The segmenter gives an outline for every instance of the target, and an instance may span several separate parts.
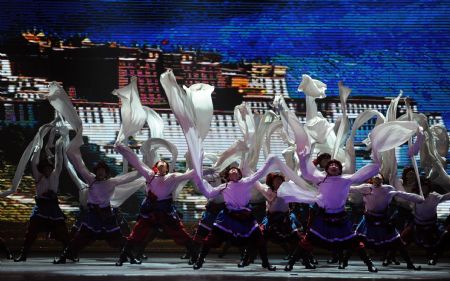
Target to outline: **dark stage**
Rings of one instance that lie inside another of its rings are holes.
[[[362,279],[383,280],[450,280],[450,264],[448,259],[435,266],[422,265],[422,271],[412,271],[406,270],[404,264],[396,266],[382,267],[379,261],[375,263],[379,270],[379,273],[369,273],[364,265],[358,260],[352,258],[347,269],[339,270],[336,265],[326,264],[325,257],[319,260],[318,268],[314,270],[307,270],[298,264],[291,273],[283,271],[286,261],[282,260],[281,255],[271,260],[277,267],[277,271],[273,272],[266,271],[257,263],[245,268],[237,268],[238,258],[233,256],[221,259],[213,254],[207,260],[202,269],[194,271],[185,261],[180,259],[175,254],[153,256],[140,265],[134,265],[126,264],[120,268],[114,265],[115,260],[110,256],[99,257],[98,255],[87,258],[82,258],[79,263],[69,263],[65,265],[52,265],[50,257],[32,257],[25,263],[15,263],[11,261],[2,260],[0,264],[1,280],[62,280],[66,281],[83,279],[88,280],[176,280],[248,280],[282,280],[294,278],[301,278],[305,280],[358,280]],[[418,264],[423,261],[416,257]]]

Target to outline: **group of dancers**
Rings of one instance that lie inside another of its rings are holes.
[[[30,249],[39,232],[45,232],[63,244],[63,252],[53,263],[63,264],[70,260],[77,263],[81,250],[96,240],[106,240],[109,245],[120,250],[116,264],[120,266],[127,262],[138,264],[142,263],[143,250],[149,241],[155,238],[154,232],[162,231],[177,244],[186,248],[186,255],[194,270],[201,269],[211,248],[219,248],[225,241],[243,249],[238,267],[244,267],[254,262],[259,254],[262,267],[270,271],[277,269],[268,259],[267,242],[278,244],[288,251],[288,261],[283,270],[291,271],[299,260],[306,269],[315,269],[318,263],[313,254],[314,247],[321,247],[329,250],[332,257],[329,261],[338,263],[338,269],[345,269],[352,254],[355,250],[370,272],[378,271],[367,252],[368,248],[384,252],[383,265],[397,263],[396,252],[403,258],[408,269],[421,270],[420,266],[414,266],[406,247],[413,241],[427,250],[428,265],[435,265],[450,243],[449,224],[444,232],[438,228],[437,211],[438,204],[450,199],[450,193],[440,194],[433,190],[435,185],[429,177],[419,177],[417,166],[404,169],[402,179],[396,179],[397,170],[386,163],[395,147],[409,140],[408,153],[413,161],[415,155],[425,147],[430,150],[425,141],[427,132],[421,123],[413,118],[406,120],[390,120],[382,118],[371,134],[372,161],[356,170],[349,140],[344,149],[340,138],[346,126],[333,129],[315,108],[315,98],[323,97],[324,83],[304,76],[300,88],[305,92],[309,108],[306,125],[302,125],[280,97],[274,104],[274,111],[258,119],[245,104],[236,108],[235,118],[243,130],[244,140],[239,140],[226,151],[218,155],[205,155],[202,143],[208,131],[199,125],[213,111],[208,109],[208,100],[201,105],[199,97],[210,97],[212,90],[203,85],[183,89],[177,85],[172,73],[168,71],[160,78],[171,106],[186,136],[189,152],[186,156],[188,168],[185,173],[173,172],[168,161],[155,158],[157,148],[174,148],[163,138],[154,122],[149,121],[150,110],[132,102],[133,84],[117,94],[122,98],[122,127],[114,148],[133,169],[111,178],[111,168],[103,161],[98,162],[90,172],[81,158],[82,131],[81,122],[69,100],[60,86],[53,84],[49,99],[58,113],[55,121],[42,127],[22,158],[31,163],[32,174],[36,183],[36,204],[31,214],[22,249],[14,261],[26,261]],[[208,200],[204,212],[193,236],[187,232],[174,203],[175,194],[190,181]],[[59,176],[64,165],[79,189],[80,216],[69,234],[65,222],[65,217],[58,204]],[[130,234],[125,234],[121,228],[117,208],[127,198],[142,186],[146,196]],[[141,159],[127,144],[127,137],[133,134],[132,125],[140,124],[133,131],[140,130],[144,124],[133,119],[137,110],[143,112],[152,132],[151,148]],[[291,149],[284,152],[285,162],[270,153],[270,139],[275,130],[285,137]],[[356,227],[346,208],[348,199],[359,198],[364,209],[363,215]],[[256,190],[266,200],[266,216],[258,222],[250,203]],[[395,223],[392,211],[393,200],[397,206],[410,209],[412,219],[401,226]],[[266,162],[256,170],[262,144],[261,135],[266,141]],[[24,169],[19,163],[16,185],[0,194],[6,196],[16,191]],[[213,162],[212,168],[203,170],[202,159],[206,156]],[[7,258],[14,258],[1,239],[0,247],[6,252]],[[75,137],[69,138],[67,122],[76,133]],[[298,204],[306,208],[308,214],[298,212]],[[450,186],[442,186],[441,190],[448,190]],[[339,124],[346,122],[346,114]],[[435,172],[431,166],[428,174]],[[225,171],[223,178],[218,174]]]

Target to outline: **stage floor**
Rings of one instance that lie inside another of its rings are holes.
[[[238,259],[233,256],[222,259],[213,254],[207,260],[202,269],[194,271],[185,260],[181,260],[178,256],[166,254],[149,258],[140,265],[125,264],[121,268],[114,265],[115,259],[109,256],[105,257],[91,255],[87,258],[83,257],[79,263],[68,263],[64,265],[53,265],[50,257],[30,257],[26,263],[16,263],[6,260],[0,260],[0,272],[1,280],[56,280],[60,281],[85,280],[107,280],[111,281],[118,280],[163,280],[167,281],[176,280],[194,280],[198,281],[205,280],[226,280],[230,281],[237,280],[281,280],[301,277],[304,280],[358,280],[362,279],[381,280],[396,280],[400,279],[415,280],[450,280],[450,263],[447,259],[436,266],[422,265],[422,271],[412,271],[406,270],[404,264],[397,266],[382,267],[379,261],[375,263],[379,270],[379,273],[369,273],[361,261],[355,259],[351,260],[347,269],[339,270],[336,265],[327,265],[324,259],[319,259],[318,269],[312,270],[304,269],[302,265],[297,265],[292,272],[282,271],[286,262],[279,257],[272,259],[273,264],[277,266],[277,271],[269,272],[261,267],[258,262],[245,268],[237,268]]]

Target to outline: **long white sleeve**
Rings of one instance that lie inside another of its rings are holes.
[[[354,185],[355,184],[362,183],[374,176],[378,174],[381,166],[379,163],[372,163],[366,165],[357,171],[357,172],[350,176],[350,179]]]
[[[304,155],[300,154],[299,157],[299,167],[302,174],[302,177],[308,181],[309,181],[314,184],[317,184],[323,181],[325,177],[325,174],[318,171],[316,167],[313,166],[310,160],[309,153],[308,155]]]
[[[216,187],[212,187],[209,183],[209,182],[203,179],[199,179],[195,178],[195,180],[194,180],[200,192],[208,199],[213,198],[219,194],[222,190],[226,188],[226,184],[222,184]]]
[[[362,185],[352,186],[351,185],[349,192],[352,193],[358,193],[363,195],[366,194],[370,193],[370,190],[372,185],[368,184],[360,184]]]
[[[248,177],[243,178],[241,181],[243,183],[248,184],[251,186],[255,183],[261,178],[266,175],[271,167],[274,163],[276,158],[276,156],[270,156],[264,164],[263,166],[250,176]]]
[[[32,155],[30,166],[31,166],[32,174],[35,181],[38,182],[39,180],[43,175],[39,172],[38,167],[38,166],[40,159],[40,153],[42,149],[42,147],[37,147],[37,148],[33,154]]]
[[[72,141],[67,151],[67,156],[77,172],[78,172],[84,181],[90,185],[95,181],[95,175],[88,170],[83,161],[81,155],[79,148],[74,146]]]
[[[149,182],[151,181],[154,175],[154,174],[153,170],[148,167],[145,163],[143,163],[131,149],[120,143],[116,143],[115,148],[115,150],[121,154],[129,163],[131,165]]]
[[[421,203],[425,201],[424,197],[421,196],[417,194],[393,190],[395,191],[390,191],[390,193],[397,197],[399,197],[411,202],[417,203]]]
[[[123,185],[123,184],[131,182],[141,177],[140,173],[136,172],[138,171],[133,171],[120,175],[119,175],[109,179],[108,180],[112,185],[117,186]]]
[[[180,184],[186,181],[193,179],[195,172],[195,170],[190,170],[184,173],[173,173],[171,174],[169,179],[170,183],[170,193],[174,192],[178,188]]]
[[[55,161],[54,165],[55,165],[54,169],[51,175],[53,177],[59,178],[60,173],[61,173],[64,161],[64,157],[63,153],[64,145],[63,136],[62,136],[57,140],[55,148]]]

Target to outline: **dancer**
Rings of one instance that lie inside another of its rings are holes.
[[[324,171],[329,161],[333,160],[332,159],[331,155],[328,153],[320,153],[317,157],[313,162],[314,166],[316,166],[319,171]],[[339,262],[339,258],[340,254],[339,255],[338,249],[330,249],[331,253],[331,256],[327,261],[328,264],[334,264]],[[314,205],[309,205],[309,209],[308,220],[307,226],[309,227],[311,222],[312,222],[314,214],[318,207],[317,204],[312,204]],[[317,264],[317,263],[316,259],[313,264]],[[308,204],[303,204],[306,205]]]
[[[414,204],[414,221],[411,223],[402,231],[401,236],[402,240],[407,244],[411,243],[412,241],[426,249],[428,258],[428,265],[436,265],[438,258],[437,246],[440,237],[437,225],[437,205],[450,199],[450,192],[443,195],[433,191],[431,183],[425,179],[421,179],[423,195],[425,199],[423,202],[417,203]]]
[[[365,213],[356,230],[357,234],[361,236],[366,246],[376,249],[394,249],[398,250],[405,261],[408,269],[419,270],[422,268],[414,265],[396,228],[390,223],[387,211],[390,203],[394,197],[398,197],[414,203],[422,203],[425,199],[421,196],[413,193],[409,193],[395,190],[392,186],[383,184],[383,178],[380,173],[371,179],[372,184],[365,184],[358,186],[353,186],[349,189],[351,193],[362,193],[365,206]]]
[[[191,170],[183,174],[179,173],[169,173],[169,164],[161,159],[154,166],[151,170],[146,164],[139,160],[136,154],[129,148],[120,143],[116,143],[115,148],[147,181],[147,186],[146,191],[147,197],[141,206],[140,211],[140,215],[131,233],[127,238],[127,241],[117,262],[116,265],[120,266],[127,260],[127,256],[133,256],[132,253],[134,247],[144,243],[149,234],[156,229],[160,228],[178,244],[186,247],[190,253],[190,257],[196,257],[194,242],[191,237],[187,232],[173,205],[172,194],[177,188],[179,184],[192,178],[195,170]]]
[[[216,219],[220,212],[226,208],[225,202],[222,193],[208,200],[207,205],[206,203],[205,209],[199,222],[193,237],[193,240],[197,243],[201,245],[202,241],[206,238],[211,231],[214,223]],[[204,172],[204,177],[208,182],[211,186],[215,187],[219,186],[222,182],[221,183],[220,177],[214,177],[214,175],[209,175]]]
[[[280,245],[285,250],[289,256],[291,252],[297,245],[302,235],[301,230],[301,226],[294,213],[291,212],[289,208],[289,203],[286,203],[284,199],[277,196],[277,190],[285,180],[284,174],[278,173],[269,173],[266,178],[266,185],[263,185],[257,182],[257,187],[267,200],[267,213],[261,225],[266,240],[269,240]]]
[[[87,169],[83,162],[79,148],[74,140],[72,140],[67,151],[67,155],[70,161],[77,171],[88,185],[87,212],[81,223],[80,227],[60,257],[53,262],[56,264],[65,264],[67,258],[74,259],[78,256],[78,252],[88,245],[96,240],[106,240],[111,247],[120,249],[125,244],[125,239],[122,234],[115,215],[110,204],[111,199],[117,186],[127,183],[139,178],[138,173],[132,172],[114,177],[110,178],[110,170],[108,166],[105,162],[101,161],[97,163],[93,170],[94,174]],[[137,263],[139,262],[130,255],[130,263]]]
[[[345,210],[345,204],[352,184],[360,183],[377,174],[380,168],[380,164],[376,163],[369,164],[360,169],[354,174],[342,175],[342,165],[340,161],[336,160],[332,160],[328,162],[325,168],[325,172],[321,172],[311,165],[309,159],[311,158],[305,149],[299,153],[300,167],[303,177],[307,180],[317,185],[319,189],[319,196],[314,200],[320,208],[318,212],[312,220],[311,225],[304,238],[300,241],[299,246],[285,268],[286,271],[291,271],[297,259],[301,256],[303,257],[303,263],[306,268],[316,268],[309,260],[308,254],[313,248],[313,244],[320,245],[329,249],[338,249],[341,256],[343,250],[350,248],[357,248],[361,258],[367,266],[370,272],[377,272],[376,268],[368,257],[363,244],[359,240],[354,230]],[[339,268],[345,268],[347,262],[343,262]],[[306,199],[300,198],[296,198],[301,202]],[[340,257],[340,261],[345,261],[344,257]]]
[[[197,260],[193,267],[195,269],[200,269],[202,266],[210,248],[218,248],[225,240],[231,240],[237,245],[248,245],[249,249],[259,249],[260,255],[262,262],[262,267],[272,271],[277,269],[270,264],[267,255],[267,246],[260,229],[248,206],[251,195],[251,190],[259,179],[265,175],[277,158],[272,156],[268,158],[264,166],[252,175],[243,179],[241,169],[234,167],[230,169],[227,178],[227,183],[222,184],[217,187],[212,187],[207,181],[195,178],[196,183],[203,194],[209,199],[217,196],[222,193],[227,207],[220,212],[215,221],[212,230],[203,242],[202,248]],[[250,261],[246,260],[241,266],[248,265]]]
[[[392,214],[389,220],[392,225],[401,232],[407,227],[412,220],[414,220],[413,209],[410,202],[401,198],[394,197],[391,206],[392,210]],[[416,175],[413,167],[409,166],[403,169],[401,178],[395,181],[395,188],[409,193],[415,193],[419,188]],[[391,249],[386,249],[383,259],[382,265],[387,266],[391,264],[400,265],[400,261],[396,257],[396,251]]]
[[[40,145],[37,150],[33,155],[31,162],[32,174],[36,183],[36,194],[35,198],[36,204],[33,209],[28,225],[24,243],[19,256],[13,261],[18,262],[25,261],[33,243],[40,232],[50,233],[51,237],[63,244],[63,250],[69,242],[69,236],[65,221],[65,216],[59,206],[57,195],[59,183],[59,178],[63,164],[63,138],[66,137],[62,135],[57,141],[55,147],[55,156],[54,165],[45,159],[40,160],[40,153],[42,148]]]

